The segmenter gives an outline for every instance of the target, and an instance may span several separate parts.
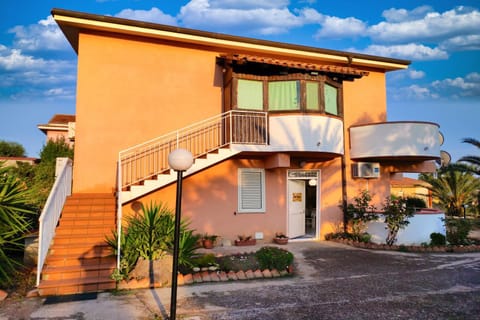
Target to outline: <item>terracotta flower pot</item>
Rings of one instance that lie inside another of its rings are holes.
[[[281,245],[285,245],[287,244],[289,239],[288,237],[284,237],[280,238],[278,237],[276,237],[273,239],[275,243]]]

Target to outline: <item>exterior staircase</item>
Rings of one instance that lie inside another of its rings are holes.
[[[149,179],[146,179],[139,184],[131,185],[128,189],[121,192],[121,202],[125,203],[145,194],[158,189],[176,181],[178,175],[172,170],[168,170]],[[195,158],[192,167],[184,173],[184,176],[188,176],[229,158],[240,152],[240,151],[227,148],[219,148],[204,155],[200,158]]]
[[[232,146],[247,145],[267,145],[268,121],[267,113],[263,112],[240,111],[236,110],[226,112],[148,141],[119,152],[117,178],[119,184],[117,190],[119,194],[119,206],[148,193],[163,187],[175,181],[177,176],[168,166],[168,155],[175,149],[182,148],[190,151],[194,159],[194,165],[183,174],[186,176],[190,175],[234,156],[243,150]]]
[[[113,194],[76,194],[67,197],[49,252],[44,265],[38,289],[40,296],[73,294],[108,290],[115,288],[116,284],[110,277],[116,266],[116,258],[111,249],[105,241],[106,235],[110,235],[115,228],[116,200]]]

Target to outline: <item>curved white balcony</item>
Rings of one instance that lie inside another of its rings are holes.
[[[371,160],[392,159],[427,160],[439,159],[441,142],[440,140],[439,125],[431,122],[414,122],[402,121],[400,122],[391,122],[377,123],[355,126],[350,127],[350,155],[351,159],[367,159]]]
[[[269,115],[268,128],[269,141],[268,145],[235,145],[232,149],[243,151],[287,152],[311,152],[342,155],[344,154],[343,131],[343,123],[341,119],[331,117],[323,115],[304,114],[288,115]]]

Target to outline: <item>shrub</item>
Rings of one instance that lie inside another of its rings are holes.
[[[443,234],[439,233],[431,233],[430,236],[431,242],[430,240],[430,245],[435,246],[442,246],[446,244],[446,238]]]
[[[116,270],[116,277],[122,277],[126,278],[135,266],[139,257],[152,261],[157,259],[167,252],[172,252],[173,250],[175,223],[175,217],[171,210],[165,205],[152,202],[146,206],[142,205],[142,214],[130,216],[127,220],[127,225],[121,236],[121,263],[120,270]],[[182,220],[181,223],[179,243],[179,255],[178,259],[179,267],[191,267],[199,237],[193,234],[193,230],[188,229],[189,224],[187,220]],[[107,237],[107,242],[114,250],[117,255],[117,242],[118,236],[116,232],[112,232],[112,237]]]
[[[367,190],[362,190],[359,195],[353,198],[354,202],[347,205],[346,210],[345,209],[347,223],[350,225],[352,232],[352,239],[358,241],[362,241],[362,238],[365,233],[366,223],[373,220],[376,220],[378,216],[375,212],[375,207],[370,204],[372,198],[370,194]]]
[[[258,260],[261,269],[271,269],[284,270],[293,263],[293,258],[294,258],[292,253],[286,250],[275,247],[263,247],[257,251],[255,255]]]
[[[421,198],[413,197],[412,198],[411,196],[406,198],[406,206],[413,209],[420,208],[426,208],[427,206],[425,200]]]
[[[465,219],[449,218],[445,219],[445,223],[447,231],[447,235],[446,239],[449,244],[456,245],[465,245],[469,244],[468,235],[472,228],[472,225],[470,221]]]
[[[247,253],[243,254],[239,254],[231,255],[227,256],[217,257],[217,263],[219,264],[219,268],[224,271],[232,271],[237,272],[241,270],[244,271],[249,270],[255,270],[260,268],[258,260],[254,253]]]
[[[411,208],[407,207],[405,198],[398,198],[393,196],[391,197],[387,197],[384,203],[383,207],[385,218],[385,222],[387,225],[388,232],[386,240],[386,244],[390,246],[394,244],[397,239],[397,235],[399,230],[405,228],[409,223],[408,219],[413,216],[414,212]]]

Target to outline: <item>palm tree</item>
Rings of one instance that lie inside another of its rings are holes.
[[[463,157],[459,159],[459,161],[466,162],[470,163],[473,166],[471,171],[476,174],[480,176],[480,156],[469,155]],[[479,148],[480,148],[480,141],[473,138],[466,138],[461,141],[464,143],[468,143]]]
[[[452,164],[438,170],[436,176],[432,174],[420,174],[419,179],[428,183],[429,185],[427,188],[431,191],[434,198],[438,199],[439,203],[446,211],[447,215],[460,215],[462,212],[462,206],[466,204],[470,204],[476,200],[477,194],[480,187],[480,180],[469,172],[465,170],[465,166],[457,164]]]

